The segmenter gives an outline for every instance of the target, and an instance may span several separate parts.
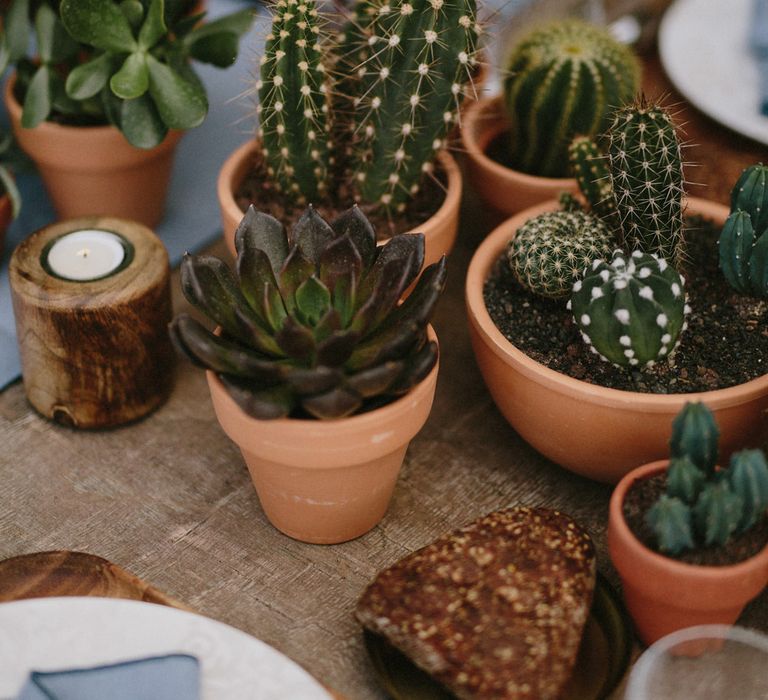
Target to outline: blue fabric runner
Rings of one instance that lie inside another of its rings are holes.
[[[239,58],[234,66],[224,70],[196,63],[196,69],[207,87],[210,109],[204,124],[188,132],[183,138],[177,150],[164,219],[156,230],[168,250],[172,265],[177,264],[185,250],[194,251],[206,246],[221,234],[216,188],[217,173],[226,158],[234,149],[253,135],[255,103],[252,98],[237,98],[252,85],[257,69],[256,60],[263,46],[265,15],[262,10],[249,34],[242,39]],[[0,390],[19,377],[21,373],[8,278],[8,262],[14,246],[31,233],[55,220],[55,215],[38,175],[26,175],[18,178],[23,200],[22,214],[8,232],[0,266]],[[208,18],[214,18],[243,8],[247,4],[239,0],[208,0]],[[7,125],[7,114],[0,104],[0,122]]]

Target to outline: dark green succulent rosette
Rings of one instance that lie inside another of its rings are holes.
[[[170,327],[172,339],[179,352],[194,363],[215,372],[241,408],[255,418],[301,417],[338,418],[377,407],[406,392],[425,378],[437,362],[437,344],[427,338],[427,326],[446,279],[445,257],[419,274],[425,258],[423,234],[399,234],[377,247],[375,229],[355,205],[328,225],[310,205],[288,235],[281,222],[250,207],[236,232],[236,274],[218,257],[186,255],[181,266],[182,289],[187,299],[220,327],[215,334],[187,314],[177,315]],[[404,292],[415,282],[412,293],[400,304]]]

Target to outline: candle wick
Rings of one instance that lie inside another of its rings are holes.
[[[83,248],[77,252],[77,255],[84,258],[88,257],[90,253],[90,249],[88,248]]]

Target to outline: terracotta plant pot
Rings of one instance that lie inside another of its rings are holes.
[[[2,258],[5,236],[8,228],[12,220],[13,212],[10,197],[6,194],[0,196],[0,258]]]
[[[78,218],[83,216],[102,215],[135,220],[151,228],[158,224],[163,214],[175,148],[183,132],[171,131],[160,145],[153,149],[145,150],[131,146],[117,129],[111,126],[84,127],[64,126],[51,122],[44,122],[32,130],[21,127],[22,109],[12,93],[16,79],[12,77],[6,84],[4,97],[15,136],[22,149],[34,160],[60,219]]]
[[[496,261],[520,225],[533,216],[558,207],[554,200],[522,212],[496,228],[481,244],[470,263],[465,288],[472,344],[481,373],[498,408],[516,431],[537,450],[556,463],[579,474],[604,482],[615,483],[630,470],[642,464],[667,456],[672,420],[688,401],[702,401],[711,409],[721,430],[721,452],[726,456],[737,448],[757,445],[766,434],[766,411],[768,407],[768,374],[731,388],[697,393],[660,395],[610,389],[576,379],[548,368],[532,359],[507,340],[492,321],[483,299],[483,287]],[[692,197],[688,203],[688,213],[706,215],[721,224],[729,213],[726,207]]]
[[[578,193],[578,186],[574,178],[553,178],[530,175],[505,166],[490,157],[487,153],[489,146],[496,138],[509,129],[509,122],[504,114],[500,97],[480,99],[469,104],[463,115],[463,123],[461,131],[462,140],[466,154],[468,171],[475,190],[481,199],[505,215],[511,215],[547,200],[558,197],[562,192]]]
[[[652,551],[640,542],[630,530],[623,516],[623,502],[628,491],[636,481],[664,472],[668,464],[667,459],[640,466],[628,474],[619,482],[611,497],[607,537],[610,557],[622,581],[624,599],[642,641],[649,644],[676,630],[695,625],[708,624],[734,624],[747,603],[761,593],[768,582],[768,544],[753,557],[734,565],[724,566],[700,566],[680,562]]]
[[[462,192],[462,178],[457,163],[449,153],[442,151],[438,158],[440,166],[447,175],[448,182],[447,191],[443,203],[436,213],[421,225],[411,230],[425,234],[425,266],[438,261],[443,254],[449,254],[454,245],[458,229],[458,221]],[[229,156],[223,165],[218,178],[217,189],[225,241],[233,257],[236,253],[234,243],[234,233],[244,214],[235,200],[234,194],[259,156],[257,148],[258,142],[253,140],[242,145]]]
[[[407,394],[387,405],[372,411],[337,420],[286,419],[260,420],[250,417],[239,408],[213,372],[206,373],[216,415],[225,433],[240,447],[265,514],[275,527],[296,540],[318,544],[335,544],[359,537],[374,527],[385,514],[409,443],[426,422],[434,398],[438,369],[437,364],[427,377]]]

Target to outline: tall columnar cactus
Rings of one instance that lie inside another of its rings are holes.
[[[574,283],[593,261],[608,256],[615,245],[612,234],[600,220],[580,211],[559,211],[545,213],[528,221],[520,227],[507,249],[507,259],[516,278],[525,288],[544,297],[559,298],[569,294]]]
[[[576,179],[580,190],[589,204],[591,212],[603,220],[612,232],[620,230],[620,224],[613,189],[607,164],[607,157],[600,149],[593,139],[585,136],[577,136],[571,141],[568,151],[571,172]]]
[[[356,187],[363,201],[381,205],[386,209],[402,210],[409,199],[417,192],[424,173],[432,171],[434,156],[445,144],[445,138],[457,116],[464,86],[474,67],[478,26],[476,22],[474,0],[363,0],[358,4],[357,15],[368,17],[346,41],[360,61],[354,69],[359,80],[352,117],[357,138],[352,169],[356,174]]]
[[[627,259],[622,251],[616,250],[610,263],[599,260],[595,261],[582,280],[575,282],[569,304],[584,339],[602,358],[621,366],[652,365],[676,348],[680,332],[686,328],[685,316],[690,310],[685,301],[682,277],[663,259],[636,251]]]
[[[504,89],[506,106],[511,126],[511,153],[514,166],[531,174],[554,177],[568,175],[568,144],[577,133],[593,137],[607,126],[610,111],[632,98],[639,85],[639,63],[629,49],[618,42],[604,29],[575,20],[565,20],[534,30],[515,47],[507,62]]]
[[[329,150],[328,83],[322,57],[319,17],[314,0],[278,0],[273,7],[273,21],[261,61],[261,78],[257,83],[259,102],[257,109],[260,121],[259,135],[262,140],[262,152],[266,160],[269,174],[274,178],[277,188],[291,195],[299,205],[315,200],[327,191],[327,171],[330,160]]]
[[[609,166],[614,194],[621,222],[625,246],[632,250],[636,249],[655,254],[677,266],[682,253],[683,203],[684,186],[681,149],[675,125],[667,111],[655,104],[649,104],[642,99],[636,103],[617,110],[609,133]]]
[[[757,523],[764,515],[768,506],[768,464],[761,450],[745,450],[732,455],[729,470],[716,470],[715,464],[719,431],[711,412],[704,404],[688,402],[673,422],[672,456],[667,473],[667,490],[647,512],[646,520],[656,536],[660,551],[675,554],[700,546],[724,545],[732,534],[746,531]]]
[[[723,227],[719,241],[719,253],[720,267],[727,281],[738,292],[768,299],[768,167],[759,164],[752,166],[744,171],[732,190],[731,199],[731,212]]]

